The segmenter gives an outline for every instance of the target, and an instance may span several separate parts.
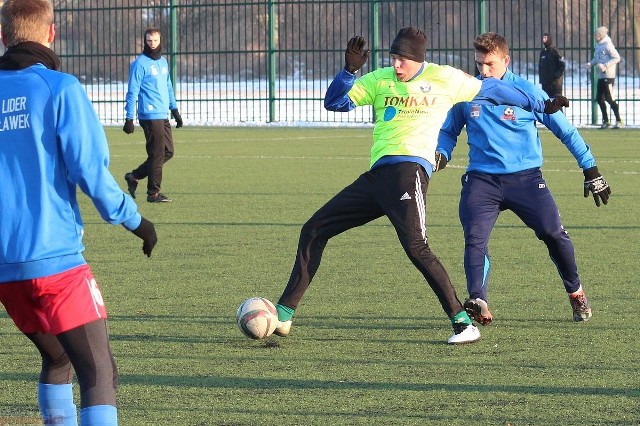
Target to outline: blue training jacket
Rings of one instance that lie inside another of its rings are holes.
[[[543,163],[542,148],[536,122],[544,124],[569,150],[581,168],[586,169],[597,165],[588,145],[562,112],[551,114],[526,111],[518,107],[502,105],[482,105],[472,102],[458,103],[448,112],[448,116],[439,133],[437,151],[443,153],[450,161],[458,138],[465,125],[468,136],[469,152],[469,163],[466,170],[492,174],[506,174],[541,167]],[[547,95],[537,86],[507,70],[502,80],[540,99],[548,99]]]
[[[138,120],[150,120],[167,119],[169,111],[177,108],[175,96],[170,77],[168,63],[164,57],[155,60],[141,53],[130,66],[130,70],[125,110],[127,119],[135,118],[136,100]]]
[[[43,277],[59,273],[86,263],[82,255],[83,224],[76,197],[77,185],[90,198],[103,219],[112,224],[123,224],[129,231],[140,226],[141,218],[134,200],[123,192],[109,171],[109,150],[104,130],[84,90],[76,78],[71,75],[47,69],[44,65],[37,64],[27,68],[15,71],[0,71],[0,189],[0,283]]]

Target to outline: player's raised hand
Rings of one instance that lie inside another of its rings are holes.
[[[600,200],[605,206],[608,202],[609,197],[611,193],[611,189],[603,176],[599,173],[598,168],[595,166],[582,171],[585,177],[584,184],[584,197],[587,198],[590,192],[593,196],[597,208],[600,206]]]
[[[356,72],[367,62],[370,50],[365,48],[366,42],[364,38],[360,36],[355,36],[348,41],[347,47],[345,53],[345,69],[352,74]]]

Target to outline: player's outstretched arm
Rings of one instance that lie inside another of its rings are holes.
[[[529,111],[550,114],[560,111],[564,107],[569,107],[569,100],[563,96],[558,96],[552,99],[538,99],[521,89],[496,78],[488,78],[483,80],[480,90],[473,101],[485,105],[511,105],[519,107]]]

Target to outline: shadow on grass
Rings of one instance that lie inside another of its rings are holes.
[[[574,387],[556,386],[496,385],[441,383],[400,383],[356,381],[347,381],[269,378],[215,377],[189,377],[158,375],[136,375],[128,374],[121,377],[121,383],[131,385],[182,387],[193,387],[227,389],[266,389],[289,390],[331,390],[335,392],[343,390],[378,391],[444,392],[467,392],[476,394],[480,392],[499,392],[536,395],[589,395],[640,397],[639,389],[609,388],[578,386]]]

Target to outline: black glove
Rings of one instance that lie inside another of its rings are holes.
[[[345,70],[353,74],[356,72],[367,62],[370,50],[365,50],[366,42],[364,38],[360,36],[356,36],[349,40],[345,53]]]
[[[179,112],[178,109],[172,109],[171,112],[171,116],[175,119],[176,123],[176,128],[181,128],[183,125],[183,121]]]
[[[606,205],[611,194],[611,190],[608,184],[604,178],[599,172],[596,166],[583,170],[585,178],[584,185],[584,198],[588,197],[590,191],[593,195],[596,207],[600,207],[600,200]]]
[[[440,171],[441,170],[445,168],[448,163],[448,161],[446,157],[443,153],[439,152],[435,152],[435,165],[434,172]]]
[[[128,134],[130,134],[134,133],[135,127],[132,119],[126,119],[123,127],[123,131]]]
[[[559,95],[551,99],[545,100],[545,105],[544,114],[552,114],[560,110],[564,107],[569,107],[569,102],[567,98],[561,95]]]
[[[155,229],[154,224],[143,217],[142,218],[141,222],[137,229],[130,231],[135,235],[143,240],[143,245],[142,249],[144,253],[149,258],[153,249],[157,242],[157,237]]]

